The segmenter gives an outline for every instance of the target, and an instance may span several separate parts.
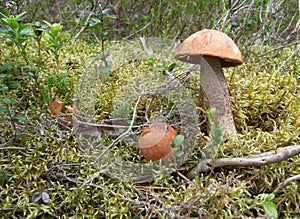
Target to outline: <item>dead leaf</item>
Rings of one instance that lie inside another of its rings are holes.
[[[62,114],[61,109],[62,111],[63,103],[64,102],[60,101],[57,97],[56,99],[49,102],[49,109],[52,115],[56,116],[56,117]]]
[[[78,114],[79,112],[78,107],[77,109],[76,105],[73,104],[71,108],[71,106],[66,106],[67,110],[71,113]]]

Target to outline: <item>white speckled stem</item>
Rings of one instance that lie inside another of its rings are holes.
[[[212,120],[214,124],[212,128],[208,125],[208,130],[218,127],[223,129],[224,135],[235,137],[237,134],[230,105],[229,93],[225,77],[223,73],[221,64],[219,58],[211,57],[202,57],[200,61],[201,69],[200,81],[201,89],[201,96],[204,110],[211,108],[216,108],[216,112]]]

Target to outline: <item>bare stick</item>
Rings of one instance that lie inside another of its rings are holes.
[[[259,55],[258,57],[260,57],[264,56],[269,53],[279,50],[280,50],[287,47],[298,44],[300,43],[300,41],[295,41],[297,42],[290,43],[279,47],[266,52]]]
[[[188,178],[194,178],[198,173],[211,171],[210,170],[213,168],[227,166],[236,166],[240,167],[247,166],[262,166],[282,161],[300,154],[300,145],[296,145],[292,146],[288,146],[283,148],[278,152],[271,152],[265,153],[262,155],[255,155],[250,157],[228,158],[219,158],[214,161],[212,160],[214,159],[208,159],[202,160],[198,163],[196,167],[194,168],[187,174]]]
[[[294,50],[293,54],[292,54],[283,62],[279,68],[279,70],[286,66],[287,62],[294,56],[298,54],[298,49],[299,51],[298,47]]]
[[[136,34],[142,31],[148,27],[152,22],[152,20],[148,22],[145,26],[138,30],[128,36],[125,37],[121,40],[126,40],[130,38]]]
[[[288,185],[290,183],[294,181],[300,181],[300,174],[298,175],[296,175],[287,179],[283,182],[279,184],[275,190],[274,189],[273,193],[276,194],[282,191],[282,189]]]
[[[10,147],[0,147],[0,150],[25,150],[25,148],[20,147],[16,147],[12,146]]]

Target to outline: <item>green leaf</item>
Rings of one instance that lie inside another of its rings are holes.
[[[107,67],[111,68],[113,64],[112,61],[107,61],[106,65],[107,63]]]
[[[0,113],[7,113],[8,111],[8,107],[4,105],[0,105]]]
[[[24,23],[26,24],[22,24],[19,28],[19,32],[21,32],[26,29],[27,30],[29,31],[33,25],[34,24],[28,23]]]
[[[63,27],[63,26],[57,23],[54,23],[53,25],[52,23],[51,30],[54,35],[58,35],[59,31],[60,33],[61,31]]]
[[[14,17],[10,17],[6,19],[5,18],[6,23],[11,29],[16,30],[19,26],[18,22],[17,21]]]
[[[12,117],[12,118],[19,121],[25,122],[26,121],[26,117],[21,114],[17,114]]]
[[[139,125],[135,120],[133,123],[133,126],[135,126]],[[130,124],[131,124],[131,121],[133,120],[128,120],[127,123]]]
[[[17,40],[19,39],[14,39],[16,38],[9,36],[7,36],[5,37],[9,39],[17,45],[21,45],[21,43]]]
[[[77,26],[77,25],[80,23],[73,20],[68,20],[67,23],[68,24],[72,26],[73,28]]]
[[[22,20],[22,17],[28,12],[24,12],[20,14],[15,17],[16,20],[18,21]]]
[[[104,57],[108,57],[110,54],[110,50],[104,50],[103,55],[104,53]]]
[[[18,140],[23,139],[28,136],[27,135],[26,133],[19,133],[18,135],[17,133],[16,139],[20,139]]]
[[[0,8],[0,19],[3,18],[7,18],[9,15],[8,11],[4,8]]]
[[[64,33],[60,34],[57,38],[57,41],[64,40],[68,39],[70,35],[69,33]]]
[[[31,30],[31,28],[26,28],[21,31],[19,33],[21,37],[25,37],[29,35],[28,34]]]
[[[8,62],[6,63],[0,67],[0,73],[7,73],[10,67],[15,65],[15,63],[13,62]]]
[[[183,155],[185,153],[182,151],[176,151],[175,153],[175,157],[179,157]]]
[[[275,219],[279,218],[278,217],[277,205],[275,203],[268,201],[266,201],[262,206],[264,210],[266,213],[267,214]]]
[[[55,36],[49,31],[44,30],[46,31],[44,31],[46,39],[51,42],[54,43],[55,41]]]
[[[12,32],[4,28],[0,28],[0,33],[5,34],[10,34]]]
[[[5,85],[1,83],[0,84],[0,91],[4,93],[7,91],[8,91],[8,87]]]
[[[271,201],[275,198],[275,194],[272,193],[268,195],[266,199],[266,201]]]
[[[170,72],[178,65],[176,63],[172,63],[172,64],[168,66],[168,71]]]
[[[119,130],[120,134],[124,133],[126,130],[127,129],[121,128]]]
[[[16,81],[10,81],[8,85],[9,90],[10,89],[18,87],[21,85],[20,82]]]
[[[109,12],[110,10],[111,9],[107,8],[103,10],[102,9],[102,14],[105,14]]]
[[[215,146],[219,145],[222,141],[223,130],[220,128],[214,128],[212,131],[212,138],[213,146]]]
[[[171,145],[173,149],[175,149],[179,148],[180,144],[184,141],[184,136],[180,134],[176,136],[173,140]]]
[[[11,105],[17,103],[17,101],[15,100],[5,98],[1,100],[3,101],[3,102],[9,105]]]
[[[108,15],[104,17],[103,20],[105,22],[112,19],[116,19],[118,17],[115,15]]]
[[[154,69],[160,72],[164,72],[166,70],[164,68],[158,67],[154,67]]]
[[[206,109],[206,114],[210,123],[212,123],[212,119],[215,114],[216,110],[215,108],[211,108],[207,110]]]
[[[12,74],[9,74],[5,75],[0,75],[0,80],[4,80],[2,81],[8,80],[14,77]]]

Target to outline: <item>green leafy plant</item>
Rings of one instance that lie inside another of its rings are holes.
[[[211,132],[212,143],[213,147],[217,147],[222,141],[223,130],[221,128],[215,127],[217,128],[213,128]],[[211,108],[207,110],[206,109],[206,113],[205,111],[208,120],[211,127],[213,127],[213,124],[212,119],[216,111],[216,109],[215,108]]]
[[[0,12],[0,19],[1,23],[3,26],[3,28],[0,28],[0,33],[2,33],[4,37],[5,38],[9,40],[15,45],[16,45],[18,50],[21,54],[27,65],[28,63],[29,65],[28,56],[26,50],[27,41],[30,36],[30,32],[33,24],[30,23],[20,24],[20,22],[26,13],[24,12],[18,15],[14,16],[8,16]]]
[[[41,57],[41,42],[43,34],[43,31],[44,33],[46,27],[39,22],[35,22],[33,26],[33,35],[34,33],[33,38],[37,41],[38,47],[38,56]]]
[[[105,10],[101,10],[99,14],[97,14],[90,20],[89,25],[90,30],[97,39],[101,44],[101,54],[95,58],[101,59],[105,64],[105,66],[100,67],[100,72],[103,73],[107,73],[111,70],[112,64],[112,62],[107,61],[107,57],[109,56],[109,50],[105,50],[105,43],[107,39],[107,35],[111,32],[115,31],[117,29],[113,28],[107,28],[107,27],[111,22],[112,19],[116,19],[118,17],[114,15],[108,15],[109,9],[103,9]]]
[[[118,17],[115,15],[110,15],[107,13],[111,10],[109,9],[105,9],[103,10],[102,10],[97,14],[92,17],[89,23],[89,27],[90,31],[92,31],[97,40],[100,41],[103,47],[101,48],[104,48],[104,43],[107,39],[107,35],[111,32],[118,30],[114,28],[107,28],[108,25],[111,24],[111,20],[115,19]]]
[[[171,72],[177,65],[177,64],[173,62],[174,63],[169,64],[168,62],[164,61],[163,62],[161,66],[159,66],[156,64],[158,60],[157,59],[153,57],[149,57],[148,64],[150,66],[154,69],[160,72]]]
[[[78,17],[74,18],[74,20],[71,19],[67,21],[67,24],[71,25],[73,28],[73,30],[71,34],[73,36],[75,35],[76,31],[80,26],[84,26],[84,20],[86,19],[84,13],[80,13]]]
[[[178,157],[182,156],[185,153],[183,152],[184,151],[178,150],[180,146],[184,140],[184,136],[180,134],[176,136],[173,140],[171,144],[171,146],[175,151],[175,156]]]
[[[220,143],[222,142],[223,132],[222,128],[212,126],[214,125],[212,121],[212,119],[216,111],[216,109],[214,108],[210,108],[205,111],[205,113],[207,117],[209,124],[212,129],[210,133],[210,142],[211,146],[209,148],[213,151],[209,151],[209,154],[207,154],[211,157],[214,157],[216,153],[216,151]]]
[[[12,123],[12,127],[15,131],[15,125],[14,121],[25,121],[26,117],[23,115],[19,113],[17,113],[12,110],[13,106],[17,104],[17,101],[13,98],[9,97],[8,92],[11,90],[21,86],[20,82],[14,79],[14,75],[10,73],[10,68],[17,65],[16,63],[12,62],[8,62],[0,67],[0,92],[2,97],[0,100],[0,113],[4,113],[8,114],[8,115],[13,122]]]
[[[66,79],[67,75],[68,74],[57,74],[54,76],[48,76],[45,81],[45,82],[47,85],[46,93],[44,93],[44,97],[47,103],[51,98],[57,97],[56,96],[57,95],[62,95],[66,93],[68,88],[67,86],[68,84]],[[54,97],[53,95],[54,93],[55,95]]]
[[[52,24],[46,21],[43,22],[51,29],[49,30],[44,30],[45,36],[47,42],[46,46],[49,50],[54,56],[56,65],[56,74],[58,71],[60,60],[60,54],[61,50],[65,44],[65,43],[70,37],[71,36],[67,33],[62,31],[63,26],[60,24],[56,23]]]
[[[23,66],[20,68],[24,70],[28,73],[23,77],[26,79],[33,80],[33,84],[31,88],[32,92],[35,98],[36,97],[39,95],[39,94],[41,90],[40,89],[42,88],[42,84],[40,83],[39,76],[39,70],[28,65],[29,66]]]
[[[274,197],[275,199],[275,194],[269,194],[266,199],[265,204],[264,202],[262,206],[264,210],[269,216],[270,216],[275,219],[279,218],[278,217],[277,205],[273,202]]]
[[[209,123],[211,127],[213,124],[212,119],[216,111],[216,109],[214,108],[209,108],[211,109],[207,109],[205,112],[206,115]]]

